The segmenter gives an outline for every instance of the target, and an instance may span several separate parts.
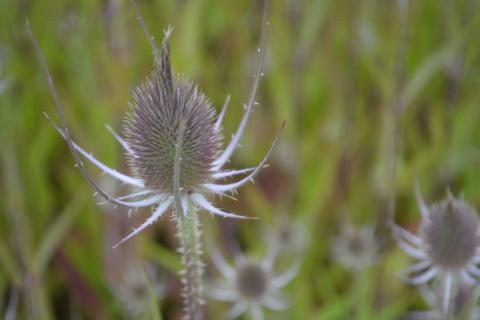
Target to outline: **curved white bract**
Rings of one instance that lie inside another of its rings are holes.
[[[223,211],[213,206],[203,195],[199,193],[195,193],[190,196],[191,200],[197,205],[203,209],[216,215],[227,218],[246,219],[256,219],[253,217],[248,217],[235,214]]]
[[[160,204],[150,217],[140,226],[138,228],[134,229],[134,231],[124,238],[119,242],[112,247],[114,248],[118,246],[136,235],[152,224],[169,208],[173,201],[174,200],[170,197]]]
[[[135,154],[133,150],[123,138],[118,134],[107,124],[105,125],[107,129],[121,145],[124,149],[127,152],[131,154],[135,157]]]

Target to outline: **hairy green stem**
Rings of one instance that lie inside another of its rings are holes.
[[[176,147],[174,169],[173,186],[175,198],[175,213],[177,224],[177,234],[180,241],[180,248],[179,250],[182,255],[183,270],[181,272],[183,287],[184,320],[203,320],[203,311],[202,306],[204,302],[202,298],[203,293],[202,276],[204,267],[201,258],[201,252],[200,225],[197,213],[193,206],[190,207],[182,201],[182,190],[180,184],[180,169],[182,148],[185,130],[185,122],[181,119],[179,126]]]
[[[190,320],[199,320],[203,319],[203,289],[202,278],[204,266],[201,257],[202,252],[200,234],[201,236],[200,225],[198,215],[194,208],[190,208],[184,216],[177,215],[177,228],[181,246],[179,250],[182,255],[183,270],[181,272],[183,288],[184,310],[185,319]]]

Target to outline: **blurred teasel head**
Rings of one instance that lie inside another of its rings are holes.
[[[265,239],[271,248],[277,248],[276,250],[284,256],[287,255],[293,255],[302,254],[308,244],[308,238],[306,229],[303,224],[299,221],[294,220],[284,213],[281,213],[272,227],[268,227],[265,231]]]
[[[136,319],[145,315],[146,311],[149,310],[149,305],[152,299],[159,302],[166,294],[168,289],[167,279],[165,275],[161,275],[157,265],[149,264],[142,265],[138,263],[128,263],[122,267],[124,269],[122,281],[114,284],[112,288],[113,293],[122,304],[122,306],[130,317],[126,318]]]
[[[350,223],[346,221],[342,226],[339,234],[334,238],[331,250],[332,250],[333,259],[346,269],[351,270],[362,270],[375,264],[378,260],[378,256],[380,248],[380,244],[378,240],[375,236],[374,230],[371,225],[366,225],[358,227],[354,226]]]
[[[417,182],[415,191],[418,205],[422,216],[421,228],[418,236],[398,226],[393,226],[397,242],[406,253],[420,261],[409,267],[402,273],[407,276],[407,282],[416,285],[425,284],[432,280],[439,280],[443,288],[443,310],[446,315],[451,311],[449,306],[453,289],[460,284],[475,285],[480,277],[480,268],[476,265],[480,263],[480,246],[479,222],[476,211],[462,199],[455,198],[448,190],[446,198],[429,206],[425,204]]]
[[[298,272],[300,264],[297,259],[284,273],[277,274],[274,270],[273,271],[276,257],[276,250],[270,250],[268,254],[261,260],[246,257],[241,254],[235,257],[235,265],[228,264],[223,257],[215,248],[210,248],[212,260],[215,266],[221,273],[224,279],[213,284],[207,291],[210,296],[214,299],[233,303],[232,307],[225,316],[228,319],[234,319],[247,312],[251,314],[252,319],[256,320],[260,319],[264,319],[263,307],[276,311],[280,311],[286,309],[288,305],[285,298],[280,290],[289,283],[295,277]]]
[[[462,268],[470,263],[476,256],[479,243],[478,226],[478,219],[475,210],[462,200],[455,199],[452,194],[448,192],[447,198],[437,203],[432,204],[429,210],[429,218],[424,223],[422,227],[428,255],[433,264],[446,271],[454,271]]]
[[[222,217],[242,218],[246,217],[224,211],[214,206],[208,199],[209,195],[224,195],[252,181],[266,164],[283,130],[285,122],[281,127],[270,148],[263,159],[256,167],[236,170],[223,168],[229,161],[240,141],[253,110],[257,104],[255,100],[263,70],[266,47],[267,10],[264,11],[259,47],[256,51],[257,60],[249,95],[244,112],[237,129],[228,145],[221,151],[222,124],[229,102],[228,96],[218,117],[209,100],[196,85],[185,78],[174,74],[171,64],[169,44],[172,28],[167,28],[161,47],[157,47],[134,1],[132,1],[137,15],[153,51],[155,59],[153,70],[148,78],[134,90],[129,112],[125,119],[122,137],[109,127],[106,127],[125,150],[132,175],[124,174],[105,165],[73,141],[66,126],[59,100],[43,54],[37,41],[29,28],[29,33],[43,64],[50,89],[60,121],[59,127],[47,116],[52,123],[66,141],[78,168],[94,190],[109,202],[135,210],[140,208],[155,206],[153,213],[146,221],[121,241],[117,245],[131,238],[156,221],[172,206],[176,208],[176,214],[186,214],[192,206]],[[80,156],[84,157],[91,163],[110,176],[136,189],[132,194],[114,197],[102,190],[88,172]],[[241,175],[247,175],[235,182],[223,183],[218,181]]]

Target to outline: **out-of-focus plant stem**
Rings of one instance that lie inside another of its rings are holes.
[[[178,235],[181,245],[180,250],[182,257],[183,269],[181,273],[182,277],[184,305],[185,319],[192,320],[199,320],[203,319],[203,312],[202,308],[203,302],[203,287],[202,283],[203,265],[201,257],[201,251],[200,226],[197,212],[191,207],[188,213],[183,216],[177,215],[177,221]]]
[[[22,277],[20,289],[26,302],[29,319],[51,319],[50,313],[46,301],[44,291],[41,281],[41,276],[32,272],[30,267],[33,259],[32,241],[31,241],[29,224],[25,214],[25,207],[22,198],[23,193],[20,178],[18,172],[17,161],[13,146],[5,141],[4,150],[2,154],[3,179],[5,184],[7,209],[7,216],[11,225],[13,246],[16,250],[20,272]]]
[[[394,64],[393,81],[393,95],[391,101],[387,103],[385,110],[384,122],[385,152],[385,159],[387,163],[387,173],[386,180],[387,192],[386,197],[387,201],[386,206],[386,222],[388,226],[394,221],[394,217],[396,205],[397,179],[397,163],[400,135],[399,121],[402,113],[405,107],[405,100],[403,94],[405,71],[405,63],[404,58],[406,50],[408,30],[407,18],[408,14],[408,0],[397,0],[398,38],[397,46]]]

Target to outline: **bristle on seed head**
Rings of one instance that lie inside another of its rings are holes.
[[[134,90],[131,104],[131,110],[126,119],[124,130],[127,141],[136,156],[127,155],[132,170],[142,179],[149,188],[161,190],[165,192],[173,192],[173,177],[177,137],[179,130],[179,125],[183,120],[185,128],[181,151],[180,185],[183,190],[194,191],[200,189],[203,183],[209,182],[211,165],[219,151],[221,136],[214,123],[215,111],[207,97],[203,94],[197,86],[184,78],[172,76],[168,47],[168,41],[163,44],[162,60],[156,64],[150,76],[139,86]]]

